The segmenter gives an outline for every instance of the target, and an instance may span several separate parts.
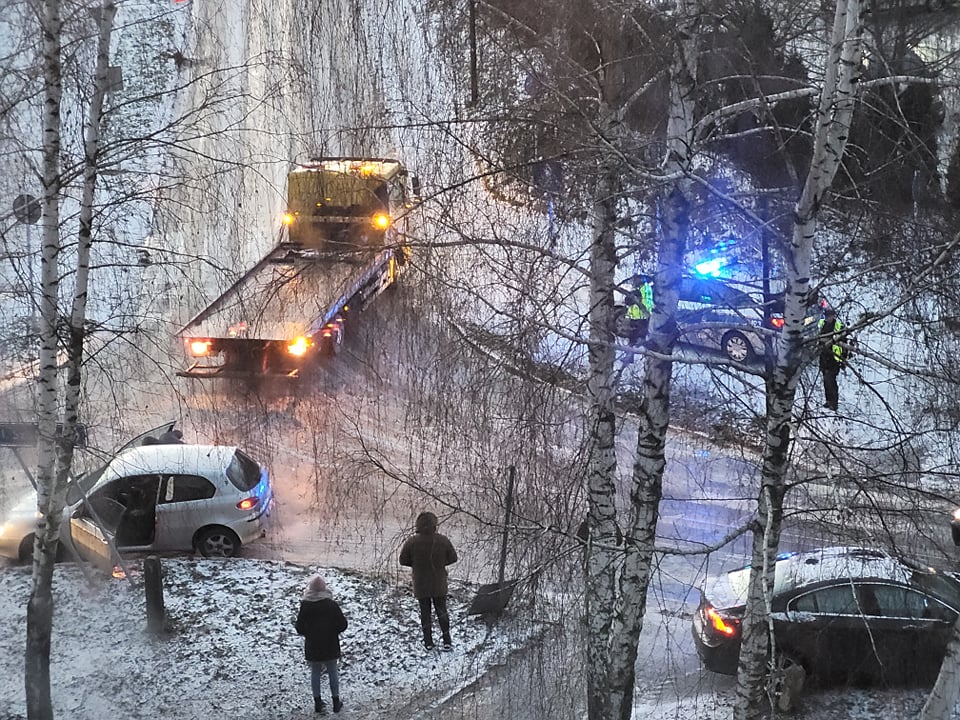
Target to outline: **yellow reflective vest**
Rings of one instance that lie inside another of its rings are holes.
[[[843,347],[838,343],[837,338],[838,334],[842,331],[843,326],[840,320],[836,319],[834,322],[834,326],[830,332],[832,335],[834,341],[831,347],[834,358],[839,364],[843,359]],[[821,335],[824,334],[823,330],[825,323],[825,319],[821,319],[818,324],[818,327]]]
[[[648,319],[652,313],[653,305],[653,286],[651,282],[647,282],[642,284],[638,291],[638,298],[639,302],[633,302],[626,307],[626,318],[629,320],[639,320]]]

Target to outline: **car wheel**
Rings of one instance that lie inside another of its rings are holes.
[[[198,552],[205,557],[234,557],[239,554],[241,543],[236,534],[231,529],[220,527],[213,527],[203,530],[197,537],[195,545]]]
[[[751,360],[754,354],[753,349],[746,336],[737,331],[729,331],[723,336],[721,346],[723,351],[730,360],[740,363],[745,363]]]
[[[807,673],[802,663],[789,653],[778,651],[772,661],[767,686],[767,690],[771,705],[781,712],[788,713],[794,709],[806,683]]]
[[[32,563],[34,550],[35,534],[29,534],[21,540],[18,551],[19,561],[26,564]]]
[[[18,549],[18,555],[20,563],[28,564],[32,564],[34,552],[35,534],[30,534],[22,539]],[[62,562],[65,558],[65,550],[62,538],[57,547],[57,551],[55,557],[55,562]]]

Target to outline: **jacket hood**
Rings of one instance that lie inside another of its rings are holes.
[[[313,575],[308,581],[307,586],[302,595],[302,599],[306,601],[315,601],[325,599],[332,599],[332,594],[323,577],[318,575]]]
[[[431,534],[436,533],[438,526],[438,518],[433,512],[421,512],[416,519],[416,533]]]

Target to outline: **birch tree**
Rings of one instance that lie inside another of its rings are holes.
[[[666,437],[670,420],[670,398],[677,309],[680,282],[690,222],[688,200],[695,122],[696,79],[698,74],[700,3],[696,0],[681,0],[677,8],[678,25],[669,75],[669,101],[666,131],[666,154],[662,165],[665,176],[675,180],[666,183],[661,200],[663,219],[659,242],[654,290],[655,303],[650,322],[638,422],[637,446],[633,462],[622,563],[617,576],[615,558],[610,556],[609,545],[595,544],[588,561],[591,574],[606,572],[618,590],[609,598],[587,586],[588,642],[606,650],[591,664],[589,716],[594,720],[605,718],[628,720],[632,715],[638,642],[643,626],[654,555],[665,464]],[[590,522],[604,537],[609,531],[604,512],[616,497],[609,479],[614,473],[593,471],[588,477],[591,506]],[[593,436],[592,447],[601,447],[602,436]],[[595,427],[599,427],[603,412],[598,407]],[[597,327],[598,319],[591,318],[591,327]],[[594,272],[603,268],[593,263]]]
[[[814,144],[809,171],[795,207],[792,239],[786,253],[786,290],[784,322],[773,370],[766,383],[767,419],[757,517],[752,528],[753,534],[752,557],[747,610],[742,626],[741,664],[738,675],[735,714],[737,720],[751,720],[762,715],[764,688],[767,671],[768,647],[773,636],[769,605],[773,587],[773,573],[781,531],[795,393],[803,362],[804,345],[801,333],[809,300],[812,252],[816,238],[819,213],[843,158],[854,110],[861,62],[860,0],[839,0],[835,12],[814,130]]]
[[[53,615],[52,579],[66,485],[56,467],[56,424],[58,415],[57,360],[58,280],[60,177],[60,107],[62,91],[60,32],[61,28],[60,5],[56,0],[44,2],[41,28],[44,40],[43,54],[45,87],[43,134],[44,138],[42,212],[40,338],[40,377],[37,394],[38,424],[40,434],[38,474],[38,521],[34,552],[33,588],[27,611],[27,643],[24,668],[29,719],[44,720],[53,717],[50,695],[49,662]]]
[[[960,699],[960,615],[954,624],[951,637],[946,649],[946,654],[938,677],[919,715],[918,720],[946,720],[951,717]]]
[[[698,65],[699,3],[683,2],[672,20],[679,20],[679,30],[662,46],[650,39],[663,31],[654,15],[632,7],[625,13],[616,3],[566,7],[548,22],[532,8],[515,11],[498,3],[497,19],[520,37],[519,44],[544,54],[536,72],[549,98],[560,108],[545,125],[555,121],[563,131],[554,144],[540,148],[571,164],[573,190],[585,210],[590,237],[586,270],[588,288],[587,363],[584,399],[584,480],[587,502],[584,604],[588,717],[593,718],[629,718],[632,712],[638,639],[642,630],[654,551],[669,413],[676,306],[688,231]],[[643,379],[636,457],[629,465],[628,507],[617,506],[621,471],[614,448],[624,420],[618,401],[620,375],[616,367],[617,271],[622,272],[625,252],[637,253],[637,260],[656,270],[656,298]],[[654,242],[622,234],[628,198],[639,195],[645,204],[658,197],[663,227]],[[665,151],[646,152],[661,166],[650,167],[638,158],[652,139],[666,137]],[[662,130],[663,105],[657,104],[665,87],[669,97],[669,118]],[[641,106],[645,117],[658,117],[646,127],[635,116]],[[557,48],[546,48],[544,39],[563,37]],[[581,167],[586,177],[576,177]]]

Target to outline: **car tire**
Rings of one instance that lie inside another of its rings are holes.
[[[35,534],[32,533],[22,539],[18,549],[18,553],[19,561],[24,564],[32,564],[33,558],[35,538]],[[57,547],[57,551],[55,557],[55,562],[60,562],[64,560],[65,556],[65,552],[63,540],[61,539]]]
[[[794,710],[806,683],[807,673],[803,663],[789,653],[778,651],[773,660],[768,678],[767,687],[768,694],[771,704],[778,712],[789,713]]]
[[[35,534],[29,534],[22,539],[19,546],[18,553],[19,560],[21,563],[28,564],[32,563],[34,550]]]
[[[735,330],[731,330],[724,334],[721,344],[721,347],[724,353],[730,360],[740,363],[748,363],[753,359],[754,353],[753,349],[749,341],[745,335]]]
[[[241,543],[236,533],[226,527],[211,527],[203,530],[196,536],[195,548],[203,557],[236,557],[240,551]]]

